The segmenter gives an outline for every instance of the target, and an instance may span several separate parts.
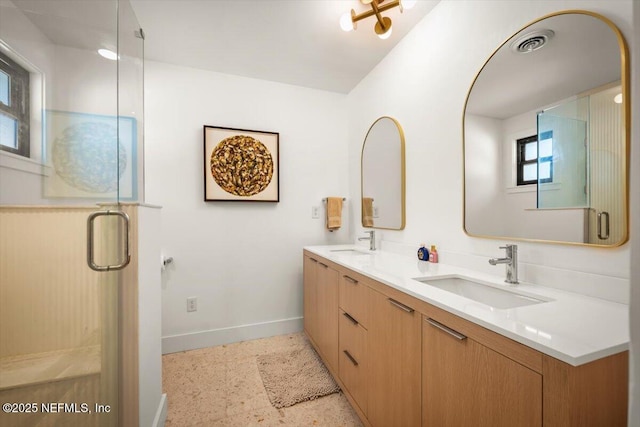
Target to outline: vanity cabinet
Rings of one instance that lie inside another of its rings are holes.
[[[310,336],[317,346],[321,356],[332,369],[337,371],[338,367],[338,287],[339,273],[329,261],[320,258],[304,256],[304,277],[305,281],[304,312],[305,316],[304,325],[306,332]]]
[[[312,339],[316,339],[317,335],[318,322],[317,317],[318,308],[317,297],[317,259],[309,256],[304,256],[303,259],[304,294],[303,299],[303,317],[304,329],[307,335]]]
[[[421,364],[421,315],[405,301],[401,301],[376,291],[372,291],[372,296],[370,300],[372,317],[369,332],[370,344],[369,348],[371,372],[369,396],[369,409],[368,418],[373,426],[420,426],[421,402],[421,386],[420,382]]]
[[[543,426],[547,427],[626,426],[628,394],[628,352],[622,352],[578,366],[570,365],[355,271],[306,251],[304,261],[304,323],[306,332],[365,426],[381,427],[394,426],[422,427],[473,426]]]

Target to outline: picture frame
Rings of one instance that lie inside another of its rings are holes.
[[[45,137],[43,141],[43,151],[47,172],[43,180],[43,195],[47,198],[82,198],[108,201],[115,200],[137,201],[138,166],[137,137],[138,131],[136,118],[132,117],[94,114],[53,110],[46,110],[44,116],[45,126]]]
[[[264,202],[279,202],[279,133],[204,125],[203,130],[204,144],[204,201],[241,201]]]

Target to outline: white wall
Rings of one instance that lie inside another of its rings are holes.
[[[640,24],[640,4],[636,1],[633,6],[633,16],[635,32],[635,41],[630,48],[632,62],[631,66],[634,71],[631,84],[632,96],[632,133],[631,156],[631,180],[632,184],[631,201],[631,256],[634,261],[631,265],[630,331],[631,335],[631,389],[629,423],[629,427],[640,427],[640,265],[638,261],[640,257],[640,218],[640,180],[640,126],[636,125],[640,122],[640,72],[640,44],[639,40]]]
[[[501,168],[504,144],[501,144],[502,125],[501,121],[491,118],[474,115],[470,115],[466,117],[465,136],[469,142],[464,153],[466,166],[465,176],[466,220],[464,225],[467,232],[478,235],[494,235],[501,236],[505,235],[505,228],[508,218],[505,214],[505,180]]]
[[[465,100],[475,75],[495,48],[523,26],[542,15],[565,9],[586,9],[601,13],[613,20],[625,35],[628,42],[632,43],[631,1],[539,1],[533,2],[467,1],[457,0],[440,2],[349,95],[349,155],[350,193],[357,196],[359,188],[359,156],[362,136],[376,117],[387,115],[397,118],[405,130],[407,169],[407,225],[404,231],[381,231],[383,240],[413,246],[412,255],[420,242],[439,245],[441,262],[462,265],[498,275],[505,274],[502,268],[489,266],[486,259],[504,253],[497,248],[506,241],[468,237],[462,229],[462,117]],[[517,242],[520,247],[521,279],[624,302],[629,300],[629,276],[630,266],[629,245],[611,249]],[[352,225],[352,237],[361,234],[362,228],[356,219]]]
[[[47,202],[41,198],[41,184],[44,172],[41,163],[41,148],[42,116],[41,111],[43,99],[50,99],[52,84],[44,84],[44,90],[49,92],[43,95],[41,91],[43,86],[42,75],[49,79],[53,79],[54,73],[54,47],[46,36],[18,9],[8,0],[1,0],[0,5],[0,38],[13,52],[17,52],[25,63],[23,65],[37,69],[39,73],[31,72],[32,90],[37,88],[38,94],[32,93],[31,100],[31,159],[0,150],[0,204],[26,205],[31,204],[43,204]]]
[[[161,419],[166,399],[162,395],[161,325],[161,292],[160,287],[161,281],[159,264],[161,243],[161,209],[140,205],[137,209],[138,218],[137,253],[138,282],[139,374],[139,426],[155,426],[155,418]]]
[[[338,94],[148,61],[145,68],[146,124],[145,149],[146,201],[163,206],[163,253],[175,259],[163,274],[163,352],[169,352],[281,333],[302,328],[302,247],[306,245],[348,242],[351,201],[348,194],[346,96]],[[280,133],[280,203],[234,202],[203,202],[203,125],[275,132]],[[331,233],[325,230],[322,197],[347,196],[342,229]],[[198,297],[198,310],[189,314],[186,310],[186,297]],[[311,206],[320,206],[321,219],[311,219]]]

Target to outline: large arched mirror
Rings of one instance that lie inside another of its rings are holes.
[[[501,45],[486,62],[473,83],[467,98],[463,122],[464,166],[464,228],[468,235],[491,238],[545,241],[603,246],[619,246],[628,239],[628,163],[630,115],[628,81],[628,52],[623,36],[611,21],[594,13],[583,11],[565,11],[544,17],[528,25]]]
[[[376,120],[370,128],[364,140],[361,159],[362,219],[362,227],[402,230],[405,225],[405,143],[403,131],[398,121],[390,117],[385,116]]]

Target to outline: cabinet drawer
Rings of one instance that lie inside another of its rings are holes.
[[[340,308],[346,312],[359,322],[365,329],[368,328],[369,320],[369,306],[370,290],[368,286],[363,283],[362,278],[357,275],[342,271],[340,275],[339,300]]]
[[[367,415],[368,363],[366,355],[367,337],[367,330],[357,323],[344,311],[340,310],[339,333],[339,374],[343,383],[364,414]]]

